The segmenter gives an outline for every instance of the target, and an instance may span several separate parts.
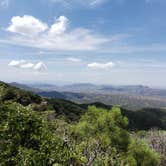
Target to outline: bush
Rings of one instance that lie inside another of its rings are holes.
[[[20,105],[16,104],[1,106],[0,110],[0,114],[2,118],[0,119],[1,131],[0,135],[1,139],[0,144],[0,165],[9,166],[16,166],[14,165],[21,166],[23,165],[28,166],[41,166],[52,165],[56,163],[65,165],[69,161],[72,156],[72,151],[71,153],[68,147],[69,146],[65,146],[65,142],[63,140],[50,130],[48,122],[43,119],[36,113],[27,108],[25,108]]]
[[[131,157],[134,162],[135,160],[136,166],[158,166],[160,163],[160,159],[159,155],[148,147],[144,142],[138,141],[133,141],[131,145],[129,147],[129,156],[133,156]]]
[[[5,166],[53,166],[69,166],[67,165],[76,166],[85,166],[109,165],[118,166],[122,165],[141,166],[159,166],[159,155],[153,151],[144,143],[140,141],[133,141],[131,138],[129,133],[126,129],[128,122],[126,118],[122,116],[119,108],[113,107],[112,111],[97,108],[93,106],[89,107],[89,111],[83,115],[77,123],[70,125],[62,120],[46,121],[47,114],[53,113],[48,111],[44,115],[39,112],[32,111],[30,106],[28,107],[24,107],[16,103],[10,104],[1,104],[0,109],[0,165]]]
[[[82,117],[78,123],[74,125],[72,125],[70,130],[73,143],[79,155],[83,156],[86,163],[86,165],[121,165],[144,166],[155,166],[159,165],[159,156],[154,152],[146,145],[141,142],[136,142],[131,139],[129,133],[126,129],[128,122],[126,118],[122,116],[119,108],[113,107],[111,111],[97,108],[93,106],[89,107],[89,111],[84,115]]]
[[[15,98],[16,97],[16,93],[11,89],[5,89],[2,94],[1,97],[2,102],[3,101],[7,100],[11,100]]]

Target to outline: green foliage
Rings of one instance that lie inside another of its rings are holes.
[[[140,131],[135,133],[135,131],[132,135],[133,138],[139,140],[140,140],[147,143],[150,147],[160,155],[160,159],[161,161],[160,166],[165,166],[166,160],[166,156],[165,158],[166,154],[166,131],[156,129],[152,129],[148,131]]]
[[[145,145],[141,143],[132,141],[130,137],[129,132],[125,129],[128,123],[127,119],[121,115],[120,109],[116,107],[113,107],[112,111],[108,111],[103,109],[99,109],[93,106],[89,107],[89,111],[84,115],[82,117],[78,123],[74,125],[72,125],[70,130],[72,139],[72,144],[75,145],[75,148],[78,154],[84,157],[84,159],[87,165],[117,165],[148,166],[159,165],[159,159],[158,155]]]
[[[0,138],[1,136],[0,147],[0,165],[8,166],[15,165],[20,165],[20,166],[24,165],[29,166],[33,165],[38,166],[52,165],[56,163],[64,164],[68,162],[72,156],[72,152],[70,152],[68,146],[66,146],[64,141],[54,133],[50,130],[49,125],[44,119],[40,118],[38,114],[34,112],[27,108],[25,108],[20,105],[16,104],[1,106],[0,111],[1,119],[0,123],[1,129]]]
[[[123,112],[122,112],[124,116],[128,117],[129,121],[130,121],[129,126],[130,129],[135,130],[139,129],[140,130],[148,130],[152,128],[156,128],[156,127],[161,129],[166,130],[166,109],[159,109],[145,108],[147,109],[138,110],[140,111],[135,111],[135,112],[127,110],[123,110]]]
[[[85,109],[76,104],[64,100],[52,99],[45,99],[38,96],[31,92],[28,92],[12,87],[0,82],[0,165],[5,166],[86,166],[110,166],[108,165],[117,166],[159,166],[159,155],[153,151],[144,143],[140,141],[134,141],[127,130],[128,121],[124,114],[123,109],[122,112],[118,107],[114,107],[110,110],[99,108],[93,106],[89,107],[87,112],[85,114]],[[74,120],[74,123],[67,123]]]
[[[136,166],[155,166],[159,165],[160,161],[160,158],[158,154],[153,151],[143,142],[137,141],[133,141],[131,145],[129,147],[129,154],[133,157],[128,161],[132,161],[131,160],[135,162]]]
[[[82,140],[88,139],[91,137],[98,140],[99,142],[100,143],[106,146],[111,145],[120,147],[118,148],[124,150],[125,150],[129,142],[124,139],[125,138],[127,138],[128,141],[129,134],[122,128],[125,128],[127,125],[127,119],[121,115],[119,108],[113,108],[112,111],[107,111],[103,109],[98,109],[95,107],[89,107],[89,111],[83,116],[82,117],[77,125],[72,127],[75,135],[76,135],[77,139]],[[123,139],[121,139],[122,137],[123,135]]]
[[[35,111],[41,112],[49,110],[53,110],[55,114],[53,115],[52,113],[52,118],[63,117],[69,122],[78,121],[82,115],[86,112],[87,112],[89,104],[90,105],[94,105],[98,107],[111,110],[112,106],[107,105],[97,102],[99,103],[85,104],[77,104],[66,100],[58,99],[49,99],[43,98],[31,92],[22,90],[4,83],[0,81],[0,102],[10,102],[8,101],[20,103],[25,106],[31,105],[31,108]],[[128,110],[121,108],[122,115],[128,118],[129,122],[128,129],[131,130],[148,130],[155,127],[164,130],[166,129],[166,109],[149,109],[151,108],[144,109],[137,111]]]
[[[115,107],[110,111],[102,109],[98,109],[95,107],[89,107],[89,110],[76,124],[70,125],[62,120],[51,121],[47,121],[46,115],[53,112],[48,111],[43,114],[33,111],[28,107],[24,107],[16,103],[10,104],[2,104],[0,107],[0,132],[0,165],[5,166],[21,166],[23,165],[28,166],[63,165],[79,166],[84,165],[92,165],[96,166],[101,165],[109,165],[118,166],[122,165],[151,166],[155,166],[159,165],[159,156],[146,145],[141,142],[133,141],[126,129],[128,122],[126,118],[122,116],[119,108]]]
[[[79,120],[80,116],[83,115],[86,111],[86,109],[81,108],[79,105],[69,101],[60,99],[48,99],[47,101],[49,105],[51,105],[56,112],[57,116],[62,116],[66,117],[66,120],[71,121],[75,121]]]
[[[39,96],[33,93],[34,92],[26,91],[22,90],[15,87],[13,87],[9,85],[2,82],[0,82],[0,100],[3,101],[11,100],[11,101],[19,103],[25,106],[26,106],[33,103],[40,104],[42,100],[43,99]]]
[[[121,107],[121,112],[123,116],[127,117],[129,121],[128,128],[128,129],[133,131],[138,130],[148,130],[152,128],[158,128],[162,130],[166,130],[166,109],[158,108],[159,109],[147,108],[140,110],[137,111],[129,110],[122,108]],[[106,105],[102,103],[98,102],[97,103],[85,104],[79,105],[85,109],[87,109],[87,107],[91,105],[95,105],[97,107],[103,108],[109,110],[111,110],[113,106],[109,105]]]

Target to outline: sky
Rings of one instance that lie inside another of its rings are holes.
[[[124,85],[146,85],[156,87],[162,87],[166,88],[166,22],[166,0],[36,0],[0,0],[0,80],[8,82],[18,82],[51,83],[55,84],[60,83],[88,83],[101,84]]]

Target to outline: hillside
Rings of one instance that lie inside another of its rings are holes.
[[[30,91],[23,90],[5,83],[4,82],[0,82],[0,102],[4,103],[6,102],[10,102],[14,103],[15,102],[20,104],[24,106],[26,106],[30,105],[34,110],[35,111],[45,111],[50,110],[54,111],[54,116],[56,117],[61,116],[65,116],[67,119],[72,120],[78,120],[81,114],[82,114],[87,110],[82,109],[79,105],[69,101],[61,99],[49,99],[41,97],[38,95]]]
[[[133,111],[122,108],[121,109],[122,115],[126,116],[129,120],[129,124],[128,129],[133,130],[145,130],[157,127],[158,129],[158,127],[165,130],[166,128],[166,109],[161,109],[149,108],[145,108],[138,111]],[[95,102],[97,103],[85,104],[79,105],[84,108],[88,108],[88,106],[89,106],[96,105],[94,106],[101,108],[108,109],[110,110],[113,106],[102,104],[104,103]]]
[[[128,119],[122,115],[120,109],[114,106],[111,110],[101,109],[94,106],[89,107],[87,111],[79,120],[72,123],[67,123],[64,119],[60,119],[56,117],[53,119],[48,118],[48,114],[51,111],[34,111],[30,106],[24,107],[20,104],[12,102],[13,98],[9,100],[3,100],[0,106],[0,160],[0,165],[9,166],[16,166],[20,165],[31,166],[51,166],[58,165],[65,166],[69,165],[74,166],[111,165],[130,165],[137,164],[148,166],[158,166],[162,163],[164,163],[164,154],[154,149],[140,140],[135,140],[127,129]]]
[[[159,97],[140,96],[124,94],[111,93],[107,94],[101,93],[103,94],[97,93],[89,93],[89,91],[85,92],[87,93],[68,92],[47,91],[40,91],[42,92],[37,92],[39,95],[50,98],[59,98],[73,101],[74,102],[81,104],[86,103],[101,102],[108,105],[118,105],[124,108],[128,109],[137,110],[142,109],[148,107],[158,108],[162,108],[166,107],[166,99]]]
[[[133,110],[137,110],[142,109],[147,107],[158,108],[165,108],[166,106],[166,90],[164,89],[155,89],[145,86],[140,85],[124,86],[99,85],[95,85],[86,83],[88,84],[75,84],[69,85],[59,86],[48,84],[32,84],[28,85],[30,91],[32,91],[44,97],[53,98],[58,98],[72,101],[80,104],[85,103],[101,102],[108,105],[118,105],[124,108]],[[17,83],[16,86],[27,90],[27,86],[23,85]]]
[[[51,91],[68,92],[83,93],[87,92],[90,93],[109,94],[111,93],[116,94],[122,94],[131,95],[142,96],[157,97],[166,98],[166,89],[152,88],[147,86],[139,85],[121,85],[117,86],[113,85],[97,85],[89,83],[75,83],[77,84],[72,84],[64,85],[60,86],[51,84],[30,84],[27,86],[40,89],[43,91]]]
[[[0,135],[1,139],[0,144],[0,165],[43,165],[54,165],[58,163],[62,165],[86,165],[90,161],[94,163],[101,163],[98,165],[103,165],[103,159],[108,163],[108,154],[110,154],[109,159],[110,161],[121,165],[125,162],[130,164],[134,162],[137,163],[141,163],[148,162],[147,166],[153,165],[156,166],[165,162],[165,151],[161,151],[163,146],[165,146],[165,141],[161,142],[162,147],[158,148],[154,147],[152,141],[145,145],[145,140],[150,140],[150,136],[148,135],[148,131],[139,131],[155,128],[166,130],[166,110],[162,109],[152,109],[148,108],[137,111],[133,111],[117,107],[110,105],[106,105],[100,102],[88,104],[76,104],[70,101],[62,99],[41,97],[35,93],[17,88],[3,82],[0,82]],[[94,150],[99,158],[91,159],[93,156]],[[114,154],[109,150],[113,148],[116,150]],[[139,157],[138,153],[149,158]],[[124,154],[129,157],[130,160],[124,158]],[[160,140],[159,136],[154,140],[156,141]],[[164,131],[160,135],[164,138]],[[85,154],[85,149],[88,155],[90,151],[90,156]],[[85,160],[81,160],[83,155]]]
[[[77,104],[67,100],[55,98],[44,98],[39,96],[32,92],[23,90],[20,89],[2,82],[0,82],[0,101],[4,103],[5,102],[14,102],[19,103],[25,106],[32,105],[30,106],[36,111],[44,112],[42,111],[52,110],[51,114],[52,118],[64,116],[67,120],[71,121],[75,121],[79,119],[81,115],[83,115],[87,110],[88,106],[93,105],[94,105],[101,108],[110,109],[112,108],[112,105],[106,105],[102,103],[98,102],[97,103],[81,104]],[[127,109],[121,108],[122,114],[128,118],[129,120],[129,124],[128,128],[132,130],[147,129],[153,128],[155,127],[163,129],[166,129],[166,110],[164,109],[155,109],[149,108],[143,109],[136,111],[129,110]]]
[[[0,100],[2,101],[6,101],[10,100],[10,101],[19,103],[25,106],[29,105],[30,104],[40,104],[42,101],[42,97],[41,97],[34,93],[30,91],[28,91],[22,90],[13,86],[10,86],[10,85],[3,82],[0,82]]]

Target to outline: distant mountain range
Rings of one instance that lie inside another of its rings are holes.
[[[11,85],[13,85],[19,88],[32,91],[42,96],[52,98],[57,98],[70,100],[74,102],[81,103],[102,102],[105,104],[114,105],[118,105],[128,109],[138,110],[139,109],[148,107],[159,108],[165,108],[166,106],[166,90],[164,89],[156,89],[145,86],[139,85],[118,86],[106,85],[97,85],[86,83],[85,85],[84,83],[80,84],[75,84],[60,86],[49,84],[33,84],[25,85],[17,83],[11,83]]]
[[[107,105],[100,102],[97,102],[81,104],[75,103],[68,100],[61,99],[55,98],[49,99],[51,98],[44,98],[38,95],[37,94],[27,90],[21,90],[24,89],[24,88],[28,89],[30,87],[23,85],[12,83],[18,87],[19,85],[22,89],[18,88],[15,87],[0,81],[0,101],[1,105],[16,103],[20,104],[26,107],[26,106],[31,107],[34,111],[38,111],[40,114],[44,114],[44,113],[48,114],[48,118],[54,119],[55,117],[59,117],[63,116],[66,120],[71,122],[76,121],[87,111],[87,107],[91,105],[95,105],[97,107],[112,110],[110,109],[114,106],[112,105]],[[156,127],[165,130],[166,128],[166,109],[154,108],[146,108],[135,111],[121,107],[121,109],[122,115],[126,116],[129,120],[129,124],[128,128],[131,130],[145,130],[150,129]],[[76,94],[74,93],[69,93],[74,96]],[[62,95],[70,95],[65,93]],[[30,88],[31,91],[34,88]],[[82,96],[77,96],[77,98],[78,98]],[[40,92],[38,91],[38,93],[42,93]]]
[[[43,91],[54,91],[67,92],[84,93],[88,92],[89,93],[102,93],[106,94],[113,93],[118,93],[131,95],[135,95],[155,97],[162,97],[166,98],[166,89],[159,89],[151,88],[147,86],[139,85],[128,85],[122,86],[104,85],[98,85],[87,83],[80,83],[76,84],[72,84],[61,86],[59,86],[51,84],[32,84],[24,85],[25,87],[27,86],[35,89],[39,89]],[[18,86],[22,86],[22,84],[18,84]]]

